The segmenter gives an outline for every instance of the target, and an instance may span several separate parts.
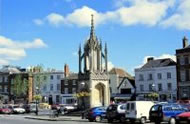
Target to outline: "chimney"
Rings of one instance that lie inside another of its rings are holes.
[[[188,45],[188,38],[187,40],[186,36],[184,36],[183,41],[183,48],[186,48]]]
[[[65,63],[64,70],[64,76],[67,77],[68,77],[69,73],[69,66],[66,64]]]
[[[147,62],[154,60],[154,57],[149,57],[148,59],[147,57]]]

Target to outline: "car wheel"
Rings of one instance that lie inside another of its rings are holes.
[[[113,121],[113,119],[108,119],[108,123],[112,123]]]
[[[120,117],[120,122],[123,123],[126,121],[125,117],[123,116]]]
[[[89,122],[93,122],[93,119],[89,119],[88,118]]]
[[[169,121],[169,124],[176,124],[176,119],[172,117]]]
[[[146,122],[146,118],[142,117],[140,120],[140,122],[141,124],[145,124]]]
[[[101,116],[96,116],[95,119],[96,122],[101,122]]]

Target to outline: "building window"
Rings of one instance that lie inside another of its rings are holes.
[[[143,74],[140,74],[139,77],[139,81],[143,81],[144,79]]]
[[[185,72],[186,71],[182,70],[180,72],[180,77],[181,81],[185,81]]]
[[[57,75],[57,76],[58,81],[61,77],[60,75]]]
[[[45,85],[44,84],[43,91],[46,91],[47,90],[47,86]]]
[[[53,84],[50,84],[50,91],[53,91]]]
[[[4,92],[8,93],[6,92],[8,92],[8,87],[6,86],[4,86]]]
[[[75,94],[76,92],[76,88],[72,88],[72,93]]]
[[[73,85],[76,85],[76,80],[74,80],[72,81]]]
[[[153,80],[152,74],[149,74],[148,76],[148,80]]]
[[[158,78],[158,79],[162,79],[162,74],[160,73],[157,74]]]
[[[2,82],[5,82],[5,77],[2,77]]]
[[[53,75],[52,76],[51,74],[50,79],[53,80]]]
[[[8,78],[9,77],[5,76],[5,82],[8,82]]]
[[[47,79],[47,76],[44,76],[44,81],[48,80]]]
[[[158,91],[162,91],[162,84],[158,84]]]
[[[56,95],[56,103],[59,104],[60,100],[60,96],[58,95]]]
[[[185,64],[189,64],[189,59],[187,55],[185,58]]]
[[[0,77],[0,82],[2,82],[2,77]]]
[[[59,87],[62,85],[58,84],[57,85],[57,91],[60,91],[61,88]]]
[[[65,80],[64,83],[64,85],[68,85],[68,80]]]
[[[172,85],[173,84],[169,83],[166,85],[168,86],[168,90],[171,91],[172,89]]]
[[[140,91],[144,91],[144,85],[140,85]]]
[[[167,72],[167,79],[171,79],[171,73],[169,72]]]
[[[149,84],[149,91],[153,91],[152,84]]]
[[[68,94],[68,88],[65,88],[64,90],[65,94]]]
[[[187,70],[189,69],[185,70],[186,81],[189,81],[189,70]]]
[[[4,91],[2,90],[2,86],[0,84],[0,92]]]
[[[184,65],[185,64],[184,59],[184,57],[180,57],[180,65]]]

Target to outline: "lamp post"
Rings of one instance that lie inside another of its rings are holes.
[[[153,96],[152,94],[153,100],[155,100],[154,96],[155,97],[154,95],[156,94],[154,94],[156,90],[155,84],[153,82],[152,86],[152,90]]]
[[[39,98],[36,97],[36,111],[36,115],[38,115],[38,100],[37,99]],[[36,88],[36,96],[38,95],[38,92],[39,88],[37,86]]]
[[[84,96],[80,96],[82,97],[82,109],[85,110],[85,101]],[[86,86],[85,82],[81,82],[81,91],[83,92],[85,89],[85,84]]]

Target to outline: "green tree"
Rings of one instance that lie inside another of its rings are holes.
[[[34,98],[34,100],[39,101],[43,98],[42,97],[41,95],[35,95]]]
[[[14,79],[13,80],[13,94],[17,97],[25,96],[27,94],[28,88],[28,80],[26,78],[22,78],[22,76],[20,75],[16,75]]]
[[[149,98],[152,100],[157,100],[159,96],[159,94],[155,92],[151,93],[149,93],[148,95],[148,99]]]

